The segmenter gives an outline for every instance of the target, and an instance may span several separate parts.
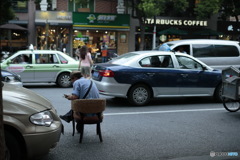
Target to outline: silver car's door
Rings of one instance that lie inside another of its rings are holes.
[[[32,53],[27,53],[29,54],[19,54],[12,58],[9,62],[10,62],[7,68],[6,69],[16,73],[20,75],[22,80],[22,82],[31,82],[34,78],[34,72],[32,60]]]

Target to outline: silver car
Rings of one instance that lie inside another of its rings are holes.
[[[183,50],[186,53],[200,60],[205,63],[209,66],[215,69],[221,69],[221,70],[230,66],[233,66],[237,68],[240,68],[240,49],[239,42],[237,41],[224,40],[206,39],[185,39],[183,40],[169,41],[158,47],[153,50],[160,50],[163,46],[168,45],[170,50],[177,51]]]
[[[55,147],[60,139],[61,134],[63,127],[55,109],[49,101],[43,97],[25,88],[3,82],[1,82],[2,86],[3,104],[3,118],[5,138],[7,150],[6,156],[6,160],[25,159],[30,159],[44,155],[48,153],[50,149]]]

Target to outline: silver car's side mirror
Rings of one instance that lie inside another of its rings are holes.
[[[14,77],[12,76],[7,76],[4,78],[4,82],[7,82],[14,81]]]

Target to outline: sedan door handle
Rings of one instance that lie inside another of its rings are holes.
[[[156,74],[154,73],[145,73],[150,76],[154,76]]]
[[[188,74],[181,74],[181,76],[185,78],[188,77]]]
[[[59,66],[57,65],[53,65],[53,67],[59,68]]]
[[[29,65],[27,65],[26,68],[33,68],[33,66]]]

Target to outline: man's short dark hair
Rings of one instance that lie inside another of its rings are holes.
[[[76,77],[76,78],[80,79],[82,76],[81,72],[79,71],[73,71],[70,73],[70,77],[71,79]]]

